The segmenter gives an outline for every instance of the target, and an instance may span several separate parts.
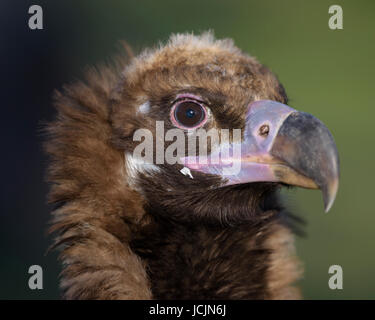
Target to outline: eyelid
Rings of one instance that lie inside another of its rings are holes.
[[[172,103],[173,106],[176,102],[177,102],[181,100],[187,99],[188,100],[192,100],[202,104],[206,105],[206,102],[200,97],[192,94],[186,93],[181,93],[183,94],[178,94],[175,99]]]

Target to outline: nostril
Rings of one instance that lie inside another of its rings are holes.
[[[269,133],[269,129],[270,131],[269,125],[265,124],[263,125],[259,128],[259,134],[260,136],[264,136],[264,137],[268,135]]]

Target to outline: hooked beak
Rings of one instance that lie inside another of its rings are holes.
[[[339,174],[339,162],[337,149],[332,136],[328,129],[321,121],[309,114],[297,111],[283,104],[274,101],[262,100],[251,103],[248,109],[244,134],[241,142],[232,142],[225,145],[230,151],[223,152],[222,147],[215,150],[208,156],[188,157],[181,159],[186,167],[198,171],[222,176],[225,180],[224,185],[229,185],[256,182],[278,182],[313,189],[322,189],[325,212],[329,211],[335,199],[338,188]],[[220,159],[215,162],[211,159]]]

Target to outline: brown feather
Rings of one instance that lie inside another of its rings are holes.
[[[66,299],[149,299],[153,298],[208,299],[271,299],[300,297],[293,285],[299,274],[293,251],[293,238],[288,226],[284,222],[286,213],[279,204],[277,194],[278,185],[272,184],[257,184],[220,189],[220,191],[204,191],[207,185],[216,183],[214,178],[199,177],[190,185],[179,182],[181,175],[168,168],[163,175],[139,176],[138,186],[142,189],[132,188],[125,164],[125,152],[131,152],[135,145],[131,138],[136,129],[145,127],[154,130],[151,120],[137,113],[138,106],[148,100],[154,106],[149,116],[154,119],[166,117],[171,96],[183,90],[198,92],[210,101],[215,118],[211,126],[243,128],[245,108],[253,99],[269,99],[286,102],[284,89],[273,74],[253,58],[243,53],[228,40],[216,41],[209,33],[201,36],[181,35],[174,36],[167,45],[144,53],[126,63],[120,62],[113,68],[103,67],[89,71],[86,82],[79,82],[65,87],[64,92],[55,94],[55,105],[58,112],[56,120],[48,125],[49,139],[45,148],[51,159],[47,177],[52,183],[49,202],[56,204],[50,231],[56,233],[55,245],[61,249],[60,257],[64,266],[61,284]],[[171,185],[173,189],[170,194],[166,191]]]

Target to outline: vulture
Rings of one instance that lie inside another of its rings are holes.
[[[280,195],[280,188],[294,186],[322,190],[325,211],[331,208],[338,189],[339,171],[338,153],[331,133],[322,122],[310,114],[298,111],[288,106],[286,92],[276,76],[266,67],[234,45],[231,39],[216,39],[210,31],[200,34],[174,34],[164,43],[135,55],[129,53],[109,64],[89,69],[84,81],[76,81],[55,93],[54,102],[57,112],[56,118],[47,125],[46,151],[49,155],[48,178],[51,186],[48,201],[54,206],[49,231],[56,235],[51,247],[59,249],[62,268],[60,286],[65,299],[270,299],[298,299],[302,297],[296,281],[301,277],[302,269],[295,252],[294,239],[300,219],[285,208]],[[177,140],[184,141],[184,148],[176,147]],[[206,140],[201,138],[201,133],[206,133]]]

